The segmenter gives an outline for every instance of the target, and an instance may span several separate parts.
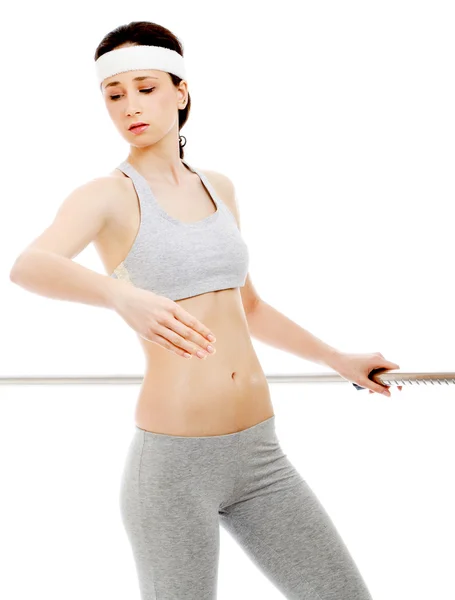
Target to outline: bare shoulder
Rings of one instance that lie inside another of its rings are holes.
[[[223,201],[231,211],[239,224],[239,209],[234,184],[231,178],[224,174],[216,171],[204,169],[199,169],[207,178],[213,186]]]
[[[129,179],[123,175],[120,171],[115,170],[107,174],[98,176],[92,180],[93,184],[98,186],[103,191],[108,203],[109,223],[115,222],[122,207],[123,202],[129,191]]]
[[[126,177],[118,176],[116,173],[112,172],[107,174],[97,176],[87,181],[84,185],[101,191],[105,191],[108,197],[114,193],[123,191],[127,189],[124,184]]]
[[[205,169],[199,169],[209,180],[212,185],[218,189],[222,190],[227,196],[232,196],[234,193],[234,185],[231,179],[226,175],[222,173],[216,171]]]
[[[113,170],[113,171],[105,175],[97,177],[97,179],[104,182],[106,189],[112,192],[124,193],[125,191],[129,189],[130,180],[123,173],[118,170]]]

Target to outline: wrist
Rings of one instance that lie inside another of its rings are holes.
[[[105,281],[104,288],[104,298],[106,307],[112,310],[117,311],[120,301],[124,293],[127,292],[131,285],[130,283],[122,280],[110,278],[109,275]]]
[[[341,360],[343,360],[344,353],[334,348],[330,348],[327,352],[324,361],[327,366],[335,371],[339,370],[337,368]]]

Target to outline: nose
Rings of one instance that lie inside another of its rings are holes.
[[[127,96],[126,103],[126,112],[127,116],[135,115],[139,114],[143,111],[142,110],[138,101],[138,98],[133,95],[129,95],[131,96]]]
[[[128,116],[141,114],[141,109],[133,106],[128,106],[127,108],[126,115]]]

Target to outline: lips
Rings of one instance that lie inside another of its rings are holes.
[[[147,130],[148,126],[149,125],[139,125],[141,126],[136,126],[131,128],[130,131],[134,135],[139,135],[143,132]]]
[[[139,122],[132,124],[129,128],[129,130],[131,130],[137,127],[149,125],[147,123]]]

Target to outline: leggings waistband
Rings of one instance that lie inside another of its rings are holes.
[[[207,440],[222,441],[224,440],[233,442],[240,438],[243,439],[255,439],[262,436],[266,437],[275,431],[275,415],[273,415],[265,420],[245,429],[232,433],[208,436],[178,436],[167,434],[158,433],[142,429],[135,425],[137,433],[142,433],[144,437],[147,441],[181,441],[189,443],[190,441]]]

